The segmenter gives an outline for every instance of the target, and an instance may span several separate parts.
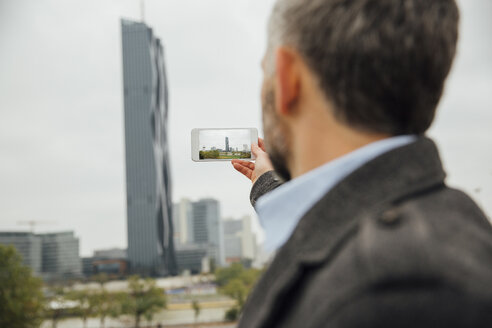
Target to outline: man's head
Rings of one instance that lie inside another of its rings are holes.
[[[430,126],[455,54],[458,31],[459,12],[454,0],[278,0],[273,10],[269,24],[269,42],[263,65],[265,76],[262,93],[264,126],[267,149],[277,170],[288,179],[301,147],[309,147],[313,139],[319,140],[330,135],[331,141],[343,142],[344,137],[357,139],[356,135],[380,137],[407,134],[423,134]],[[305,136],[304,145],[295,143],[301,135],[312,134],[311,141]],[[326,148],[318,151],[331,151]]]

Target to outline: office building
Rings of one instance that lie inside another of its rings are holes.
[[[112,249],[95,250],[94,253],[93,257],[95,258],[102,259],[123,259],[123,260],[127,258],[127,251],[126,249],[116,248],[110,248]]]
[[[94,273],[93,263],[94,259],[93,257],[83,257],[82,259],[81,257],[82,269],[82,275],[85,277],[89,277],[93,275]]]
[[[42,275],[45,280],[60,280],[80,277],[82,272],[82,263],[79,254],[79,240],[72,231],[67,232],[62,232],[41,234],[37,235],[41,238],[42,260]]]
[[[219,202],[214,199],[203,199],[192,203],[192,208],[191,212],[192,216],[193,243],[198,244],[207,244],[207,256],[214,261],[217,266],[221,266],[225,265],[223,231],[222,222],[220,216],[220,211]]]
[[[193,274],[198,274],[203,272],[207,272],[209,258],[207,256],[207,245],[193,244],[186,245],[179,245],[176,249],[176,253],[179,273],[183,273],[184,271],[188,271]]]
[[[40,275],[42,268],[41,238],[33,233],[25,232],[0,232],[0,244],[7,245],[11,245],[15,247],[17,251],[21,256],[23,261],[23,264],[30,267],[35,275]]]
[[[93,256],[82,258],[82,266],[83,276],[88,277],[100,273],[104,273],[113,278],[124,277],[128,272],[128,268],[127,253],[126,249],[112,248],[113,249],[95,250]]]
[[[225,151],[228,152],[230,151],[229,144],[229,138],[227,137],[225,137]]]
[[[92,270],[94,274],[104,273],[111,277],[121,277],[125,276],[128,272],[127,250],[119,248],[110,248],[112,249],[96,250],[94,252],[92,264]]]
[[[112,278],[122,277],[127,274],[127,261],[120,259],[102,259],[98,260],[93,260],[92,263],[93,274],[99,274],[103,273],[107,275]]]
[[[204,199],[194,202],[187,199],[183,199],[178,203],[174,204],[174,216],[173,221],[176,228],[175,235],[176,244],[182,249],[184,248],[180,246],[189,246],[191,245],[197,249],[205,250],[206,256],[210,259],[218,266],[222,266],[225,264],[223,235],[222,230],[222,222],[220,218],[220,205],[218,201],[213,199]]]
[[[186,199],[181,199],[180,202],[173,205],[173,218],[174,236],[174,240],[177,245],[182,245],[189,244],[193,242],[193,231],[192,212],[192,208],[190,200]]]
[[[30,267],[35,275],[42,276],[44,280],[49,281],[76,278],[80,277],[82,272],[82,263],[79,254],[79,239],[75,237],[74,232],[63,232],[53,233],[35,234],[28,232],[0,232],[0,244],[13,245],[22,257],[24,264]]]
[[[249,216],[245,216],[239,220],[229,219],[223,221],[224,231],[225,259],[226,263],[240,262],[244,262],[244,260],[254,261],[257,255],[256,237],[252,230],[251,217]]]
[[[128,257],[132,272],[144,275],[158,276],[173,275],[177,273],[177,266],[173,238],[171,187],[167,132],[168,102],[167,85],[162,44],[149,27],[141,22],[122,20],[122,42],[123,64],[125,133],[127,205]]]

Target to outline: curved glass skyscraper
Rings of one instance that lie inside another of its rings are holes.
[[[160,276],[177,274],[177,268],[173,238],[171,184],[169,165],[167,130],[168,102],[167,84],[162,43],[154,35],[152,29],[143,23],[126,20],[122,20],[122,38],[124,98],[127,199],[128,255],[132,272],[144,275]]]

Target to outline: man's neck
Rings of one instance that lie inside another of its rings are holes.
[[[298,177],[312,170],[371,143],[391,137],[390,135],[382,134],[371,134],[355,131],[346,127],[337,125],[337,126],[326,127],[321,133],[312,127],[303,131],[299,131],[293,140],[291,162],[289,166],[291,172],[292,178]]]

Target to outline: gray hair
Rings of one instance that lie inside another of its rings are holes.
[[[319,80],[320,87],[334,106],[337,118],[359,129],[380,133],[401,134],[411,133],[420,134],[425,132],[433,120],[436,108],[455,55],[458,32],[459,11],[454,0],[278,0],[273,9],[268,26],[268,41],[266,59],[267,74],[274,74],[275,49],[280,46],[290,46],[298,51]]]

